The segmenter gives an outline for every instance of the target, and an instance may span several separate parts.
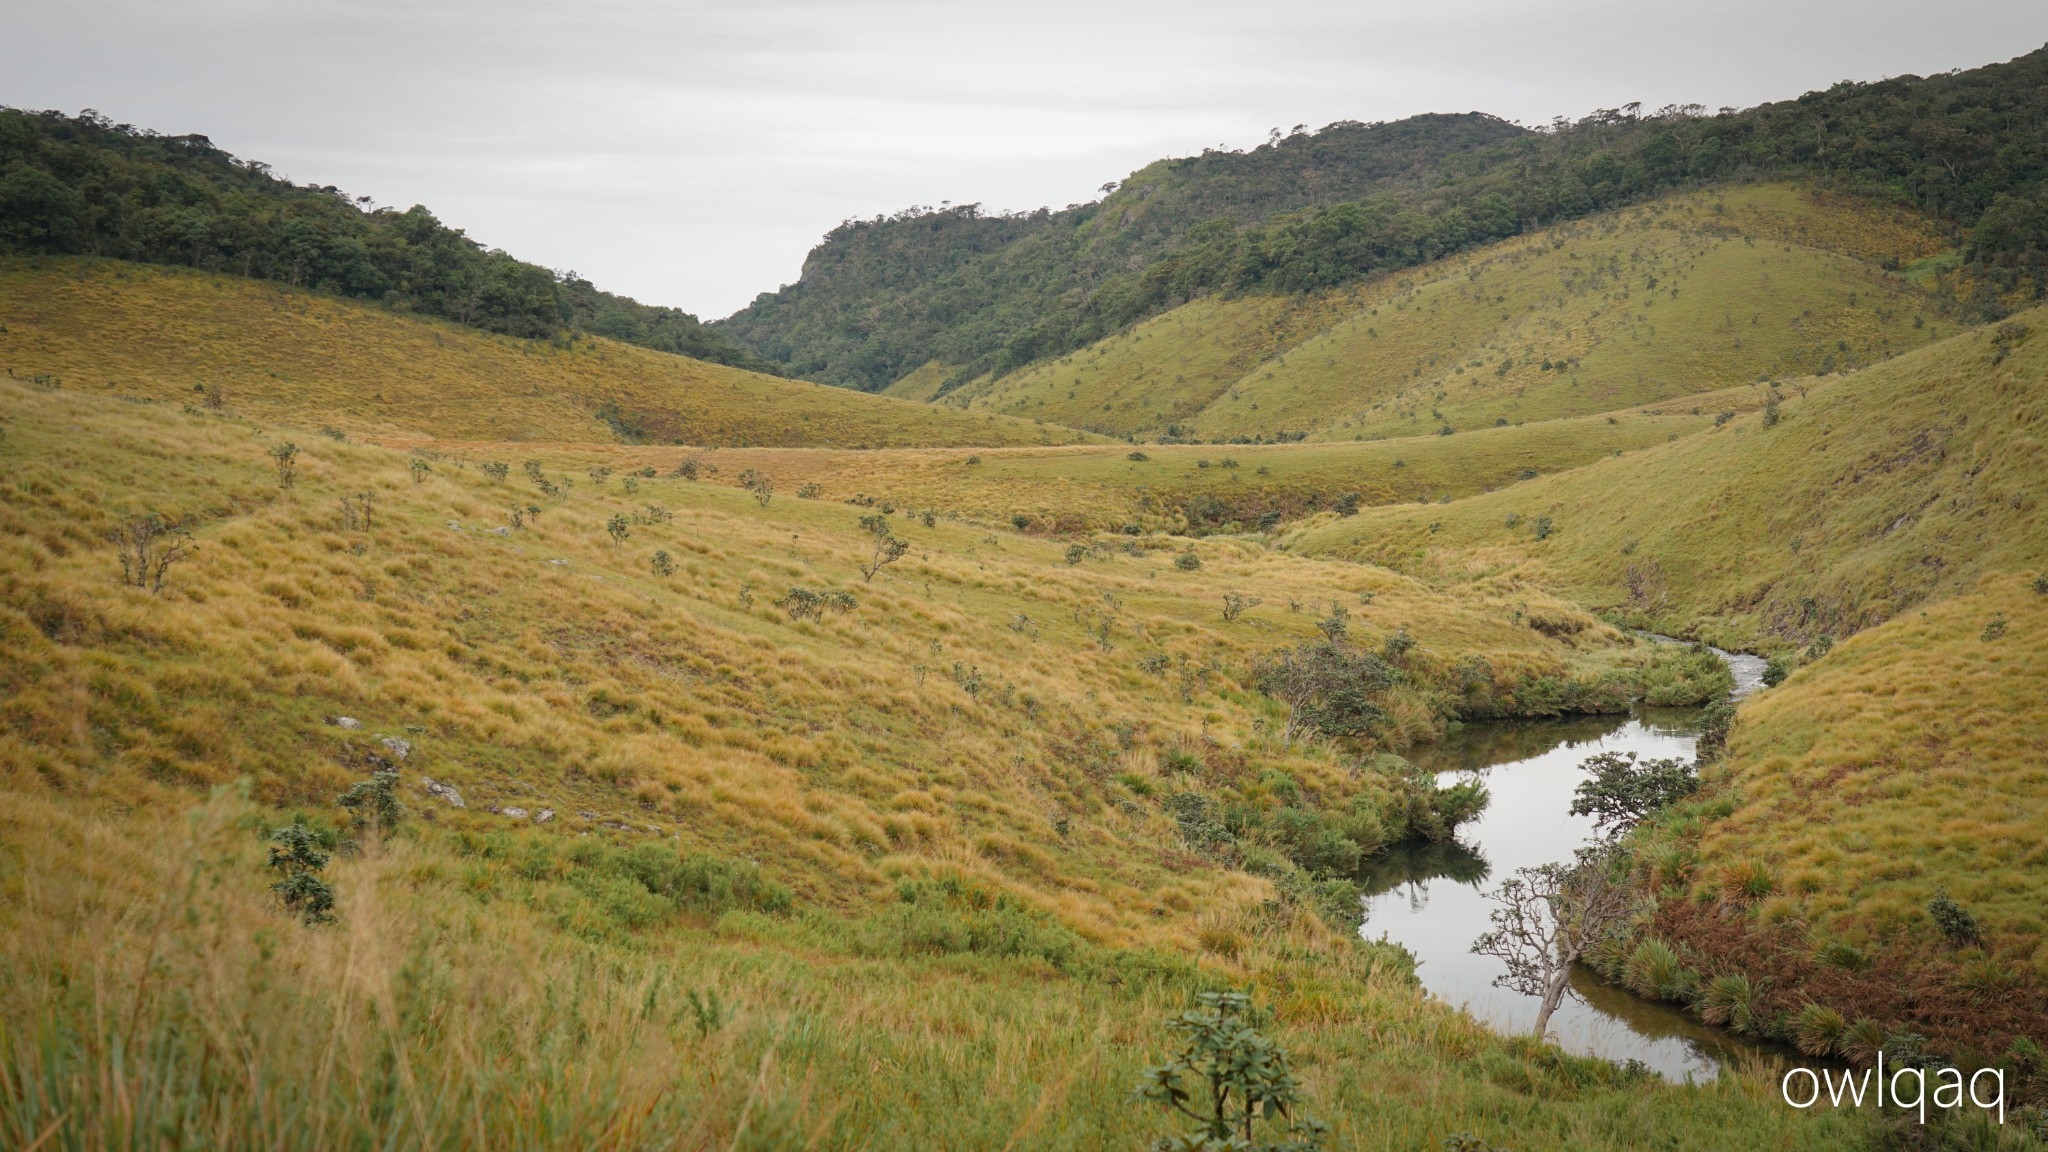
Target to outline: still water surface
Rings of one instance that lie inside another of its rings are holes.
[[[1492,904],[1482,895],[1519,868],[1566,860],[1594,835],[1592,820],[1569,814],[1582,760],[1605,751],[1634,752],[1643,758],[1693,757],[1697,731],[1695,710],[1644,710],[1633,716],[1474,724],[1413,758],[1419,765],[1441,774],[1444,783],[1475,776],[1487,784],[1492,800],[1482,817],[1461,829],[1458,843],[1395,846],[1366,862],[1364,936],[1399,942],[1418,958],[1420,979],[1431,993],[1507,1033],[1532,1028],[1538,1006],[1536,999],[1492,986],[1504,967],[1495,959],[1471,954],[1472,941],[1488,929]],[[1710,1080],[1723,1063],[1752,1048],[1739,1039],[1700,1024],[1673,1008],[1601,984],[1583,971],[1574,979],[1574,993],[1550,1020],[1554,1039],[1568,1051],[1621,1061],[1636,1059],[1672,1079]],[[1759,658],[1721,653],[1735,675],[1737,698],[1756,688],[1764,665]]]

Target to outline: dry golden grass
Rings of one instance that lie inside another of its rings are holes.
[[[2041,757],[2048,712],[2048,595],[2035,591],[2030,574],[1986,577],[1979,588],[1858,634],[1745,707],[1729,751],[1734,814],[1708,826],[1699,845],[1708,873],[1717,863],[1753,857],[1769,862],[1784,904],[1773,915],[1795,914],[1825,934],[1867,946],[1901,934],[1916,940],[1940,940],[1926,906],[1940,888],[1976,916],[1990,950],[2032,968],[2034,978],[2048,984],[2048,816],[2048,769]]]
[[[1150,530],[1250,532],[1268,510],[1294,521],[1353,493],[1367,506],[1474,494],[1515,483],[1527,473],[1559,471],[1706,430],[1720,411],[1753,411],[1765,401],[1761,389],[1742,387],[1598,416],[1488,429],[1458,437],[1425,436],[1377,442],[1231,446],[1147,445],[1136,461],[1128,444],[1045,448],[848,450],[820,448],[722,449],[714,452],[625,445],[554,445],[544,452],[578,470],[600,464],[621,471],[644,467],[671,473],[683,459],[697,458],[707,480],[729,484],[749,468],[768,475],[784,493],[816,483],[818,499],[841,501],[862,496],[1003,525],[1024,514],[1041,530],[1115,530],[1134,524]],[[389,438],[380,441],[399,448],[429,447],[473,461],[505,459],[540,450],[533,446]]]
[[[180,402],[218,385],[231,409],[257,419],[353,433],[518,441],[644,441],[657,443],[838,445],[848,447],[1070,443],[1092,438],[1007,417],[966,414],[763,375],[588,337],[554,342],[519,340],[259,281],[173,268],[79,259],[0,260],[0,369],[18,379],[54,375],[69,389]]]
[[[1640,645],[1508,577],[1447,594],[1383,569],[1277,554],[1238,540],[1201,541],[1197,573],[1169,562],[1183,542],[1115,538],[1069,565],[1063,543],[952,521],[890,516],[913,554],[864,583],[858,508],[669,477],[544,473],[559,494],[439,457],[415,480],[407,455],[361,442],[301,438],[296,485],[280,490],[269,453],[286,433],[239,417],[0,381],[0,1066],[0,1130],[8,1144],[95,1150],[154,1144],[328,1148],[1128,1147],[1163,1128],[1124,1094],[1164,1046],[1159,1022],[1200,986],[1251,987],[1298,1058],[1305,1087],[1346,1147],[1415,1148],[1460,1128],[1525,1149],[1629,1148],[1651,1129],[1707,1133],[1702,1148],[1853,1147],[1859,1120],[1788,1113],[1759,1074],[1701,1089],[1661,1084],[1488,1031],[1417,993],[1395,952],[1341,941],[1258,878],[1195,857],[1130,779],[1201,789],[1204,780],[1163,767],[1169,748],[1291,773],[1315,797],[1378,786],[1327,748],[1272,748],[1270,705],[1239,687],[1248,656],[1311,635],[1310,612],[1342,599],[1365,642],[1406,627],[1419,639],[1418,666],[1485,653],[1499,676],[1595,674],[1641,659]],[[303,928],[264,891],[260,831],[295,810],[326,827],[382,734],[405,737],[406,830],[333,863],[341,924]],[[578,856],[640,844],[751,858],[798,895],[793,914],[738,910],[644,918]],[[201,547],[160,596],[122,585],[104,531],[145,510],[188,521]],[[897,883],[989,900],[1025,938],[1016,951],[945,943],[966,921],[892,900]],[[769,602],[792,586],[851,592],[857,608],[796,623]],[[1219,619],[1220,593],[1240,588],[1267,600],[1233,625]],[[370,526],[348,527],[338,500],[372,492]],[[688,993],[716,993],[728,1010],[700,1029]],[[1392,739],[1428,736],[1434,717],[1409,706]],[[461,811],[422,792],[427,776],[462,790]],[[1582,625],[1558,640],[1527,625],[1530,614]],[[490,810],[557,811],[548,826]],[[649,571],[656,548],[675,558],[672,577]]]
[[[9,410],[0,556],[0,682],[7,687],[0,761],[12,782],[135,800],[248,776],[269,805],[321,803],[359,774],[369,739],[322,722],[339,713],[419,745],[411,770],[460,787],[472,808],[434,818],[491,826],[486,805],[554,809],[577,828],[614,820],[780,864],[804,897],[855,902],[898,876],[943,863],[1025,897],[1095,940],[1138,943],[1186,940],[1194,929],[1176,910],[1257,898],[1263,881],[1185,866],[1166,817],[1117,784],[1119,725],[1138,747],[1215,739],[1298,775],[1312,791],[1341,796],[1362,786],[1330,750],[1266,751],[1273,706],[1241,688],[1254,655],[1308,638],[1330,602],[1349,603],[1361,643],[1406,627],[1435,667],[1484,653],[1497,677],[1598,675],[1643,659],[1643,649],[1604,625],[1554,640],[1525,621],[1579,613],[1508,578],[1446,595],[1385,570],[1277,554],[1241,540],[1204,541],[1198,573],[1175,568],[1180,543],[1099,537],[1071,564],[1065,543],[948,519],[890,518],[913,552],[867,584],[862,508],[775,495],[768,505],[719,482],[549,473],[563,494],[545,497],[518,467],[504,483],[445,459],[416,485],[398,452],[323,438],[300,441],[298,486],[279,491],[266,453],[283,435],[239,419],[1,383]],[[192,521],[201,549],[161,597],[123,586],[104,531],[145,510]],[[851,593],[858,608],[798,622],[772,603],[794,587]],[[374,493],[373,527],[346,529],[339,498]],[[1411,708],[1392,739],[1430,738],[1441,719]],[[1234,625],[1220,619],[1226,590],[1265,599]],[[674,576],[649,571],[656,549],[672,555]],[[605,524],[626,516],[629,538],[612,544]]]

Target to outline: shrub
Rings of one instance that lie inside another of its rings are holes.
[[[1201,992],[1197,998],[1200,1006],[1169,1020],[1169,1029],[1181,1039],[1180,1048],[1167,1063],[1147,1069],[1129,1099],[1159,1104],[1196,1125],[1180,1137],[1161,1139],[1156,1147],[1191,1152],[1309,1152],[1324,1147],[1328,1129],[1321,1122],[1296,1112],[1302,1096],[1290,1068],[1289,1053],[1245,1022],[1252,1004],[1243,993]],[[1260,1122],[1268,1126],[1264,1134],[1255,1130]]]
[[[432,470],[426,461],[418,458],[413,458],[408,461],[408,467],[411,480],[416,485],[422,483],[426,477]]]
[[[1991,642],[2002,638],[2006,633],[2008,627],[2006,618],[2001,614],[1993,616],[1984,628],[1980,638],[1983,642]]]
[[[397,795],[398,772],[389,768],[375,773],[371,780],[358,782],[336,799],[338,804],[350,810],[352,823],[358,830],[372,827],[387,833],[399,825],[406,812]]]
[[[2048,573],[2041,573],[2036,576],[2031,585],[2034,592],[2040,595],[2048,595]]]
[[[1724,749],[1736,712],[1736,707],[1733,701],[1724,697],[1711,702],[1702,710],[1699,720],[1700,730],[1696,745],[1696,757],[1704,762],[1711,762]]]
[[[1340,517],[1350,517],[1357,513],[1362,498],[1359,493],[1351,492],[1339,496],[1332,506]]]
[[[1146,462],[1150,460],[1150,457],[1142,451],[1132,451],[1127,455],[1127,459],[1134,462]]]
[[[1030,517],[1025,514],[1019,513],[1011,516],[1011,522],[1014,528],[1020,532],[1026,531],[1030,528],[1032,521]]]
[[[1087,548],[1079,543],[1073,543],[1068,546],[1064,554],[1065,562],[1071,566],[1078,565],[1086,558]]]
[[[1773,656],[1767,661],[1765,669],[1762,675],[1762,683],[1767,687],[1775,687],[1781,684],[1789,677],[1791,669],[1788,663],[1780,656]]]
[[[1297,735],[1310,732],[1330,737],[1353,737],[1369,734],[1384,725],[1388,716],[1378,699],[1400,679],[1400,672],[1375,655],[1351,651],[1332,643],[1310,643],[1269,655],[1254,666],[1254,683],[1260,691],[1280,702],[1288,712],[1281,734],[1283,746]]]
[[[607,521],[605,527],[607,533],[615,546],[623,543],[630,535],[629,523],[625,515],[620,513],[615,513]]]
[[[1534,535],[1537,540],[1546,540],[1554,533],[1554,526],[1551,516],[1540,516],[1534,522]]]
[[[108,538],[116,546],[120,559],[123,583],[158,594],[164,587],[169,569],[189,557],[197,547],[188,530],[180,523],[165,520],[159,513],[148,513],[131,519],[108,534]]]
[[[1223,595],[1224,606],[1222,611],[1223,619],[1227,622],[1235,622],[1245,611],[1262,603],[1262,599],[1257,597],[1247,597],[1234,592],[1228,592]]]
[[[1201,566],[1200,556],[1190,547],[1176,556],[1174,565],[1177,570],[1190,572],[1199,570]]]
[[[1978,926],[1973,915],[1950,897],[1945,889],[1938,889],[1927,906],[1928,914],[1936,927],[1950,944],[1960,946],[1976,942],[1980,939]]]
[[[773,491],[773,483],[770,477],[752,468],[743,471],[738,479],[741,487],[752,494],[759,505],[765,508],[771,502]]]
[[[480,469],[492,483],[503,483],[509,475],[509,467],[506,463],[498,461],[488,461],[480,464]]]
[[[650,563],[652,572],[656,577],[665,578],[672,576],[675,570],[675,566],[669,553],[664,550],[657,550],[653,555]]]
[[[821,622],[824,608],[824,598],[811,590],[792,586],[787,595],[771,602],[788,613],[793,622],[806,618]]]
[[[300,450],[293,442],[285,442],[272,447],[267,454],[274,462],[279,487],[286,489],[294,487],[296,476],[296,459]]]
[[[683,479],[693,481],[698,478],[700,463],[696,457],[686,457],[678,463],[673,475]]]
[[[318,874],[328,864],[330,856],[311,829],[300,820],[271,831],[267,866],[281,877],[269,887],[281,897],[286,908],[299,914],[307,926],[333,921],[334,891]]]
[[[1832,649],[1834,642],[1832,638],[1823,634],[1810,643],[1803,655],[1803,662],[1812,663],[1826,656]]]
[[[819,498],[822,492],[822,485],[816,482],[808,482],[799,486],[795,492],[796,498],[810,500]]]

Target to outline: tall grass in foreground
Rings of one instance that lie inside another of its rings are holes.
[[[1637,1147],[1648,1132],[1697,1148],[1856,1147],[1863,1129],[1854,1117],[1798,1115],[1771,1100],[1768,1080],[1737,1075],[1709,1088],[1677,1087],[1521,1040],[1503,1039],[1416,994],[1404,963],[1384,948],[1330,943],[1280,912],[1232,926],[1247,936],[1237,967],[1203,968],[1165,955],[982,942],[930,915],[727,912],[674,917],[646,931],[602,936],[574,930],[524,852],[465,853],[438,832],[406,833],[335,863],[341,922],[304,929],[263,892],[257,814],[228,790],[184,817],[86,812],[75,804],[10,794],[0,799],[0,884],[8,964],[0,976],[0,1143],[43,1149],[209,1148],[512,1149],[1141,1148],[1160,1133],[1158,1119],[1126,1095],[1170,1042],[1161,1023],[1205,987],[1246,986],[1341,1148],[1430,1148],[1460,1130],[1518,1149]]]

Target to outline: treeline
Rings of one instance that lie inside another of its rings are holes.
[[[1988,313],[2013,296],[2048,296],[2048,49],[2000,65],[1934,76],[1851,83],[1742,111],[1626,106],[1533,133],[1481,117],[1430,117],[1388,125],[1337,125],[1318,133],[1280,137],[1248,154],[1214,153],[1146,168],[1101,202],[1060,212],[991,218],[960,209],[847,224],[815,251],[800,282],[720,324],[801,375],[858,387],[875,388],[932,359],[959,366],[955,383],[1069,351],[1204,292],[1321,290],[1685,187],[1718,181],[1791,176],[1921,209],[1954,227],[1977,304]],[[1371,190],[1333,204],[1331,195],[1361,184]]]
[[[480,245],[418,205],[405,211],[374,207],[333,187],[303,186],[278,178],[262,163],[237,159],[199,135],[167,136],[115,123],[89,111],[78,116],[0,108],[0,255],[78,254],[196,267],[335,293],[517,337],[538,338],[582,330],[665,351],[763,371],[773,367],[726,335],[677,310],[648,306]]]

